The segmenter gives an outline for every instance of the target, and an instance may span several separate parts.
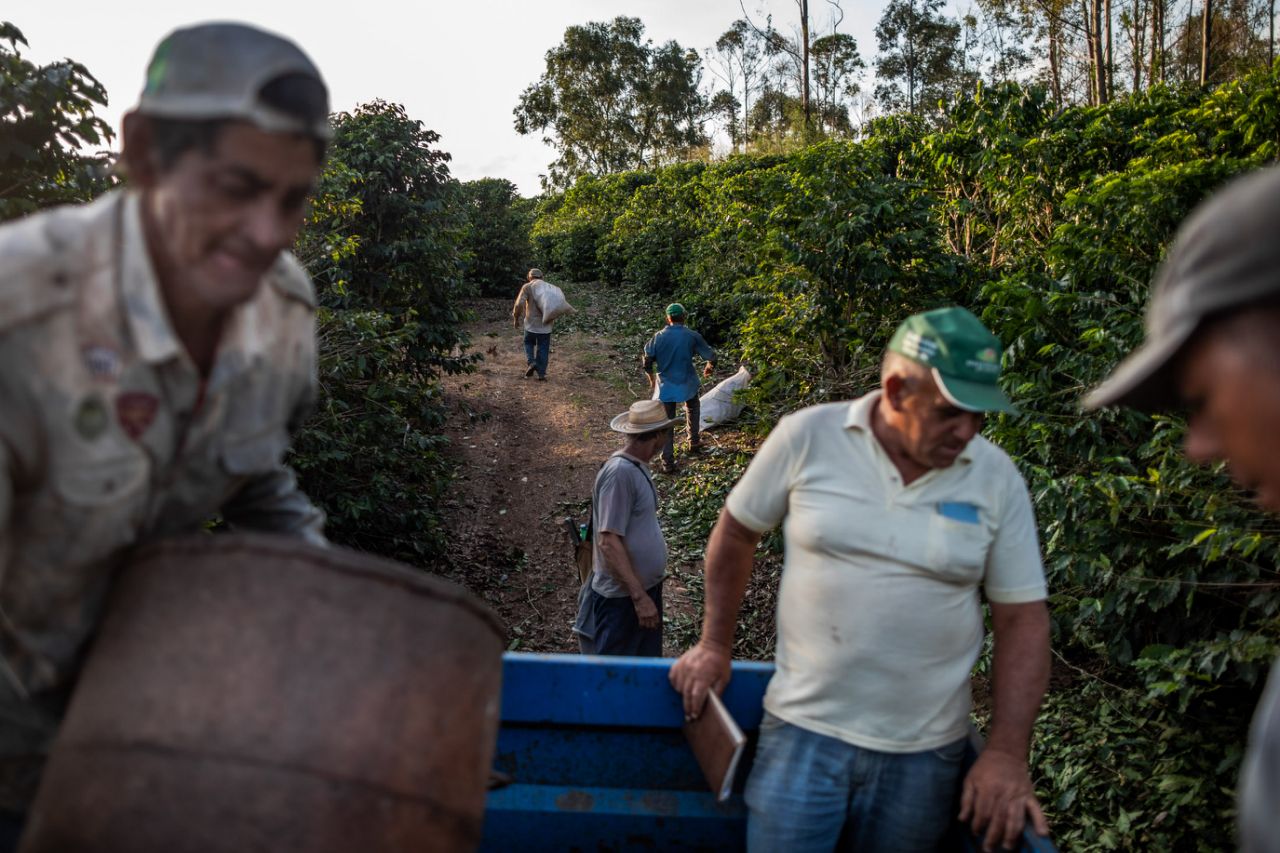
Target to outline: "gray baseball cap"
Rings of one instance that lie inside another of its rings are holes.
[[[1237,179],[1202,203],[1182,224],[1167,257],[1157,273],[1145,319],[1146,333],[1144,344],[1125,359],[1101,385],[1084,397],[1083,406],[1090,410],[1112,405],[1127,405],[1147,411],[1170,408],[1177,404],[1174,370],[1177,357],[1207,317],[1280,294],[1280,167],[1272,167]]]
[[[209,23],[176,30],[159,43],[148,66],[146,81],[137,109],[142,114],[173,119],[243,119],[270,133],[299,133],[321,139],[330,139],[327,89],[317,68],[295,43],[276,35],[240,23]],[[324,93],[323,118],[304,119],[272,106],[261,97],[264,87],[280,78],[299,75],[313,79]]]

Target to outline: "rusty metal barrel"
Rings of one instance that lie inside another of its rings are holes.
[[[466,851],[478,845],[499,714],[503,628],[495,614],[459,587],[397,564],[339,548],[324,549],[277,536],[200,535],[145,548],[121,575],[47,767],[27,825],[22,851],[165,853]]]

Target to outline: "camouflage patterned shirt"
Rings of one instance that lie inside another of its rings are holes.
[[[0,227],[0,807],[23,808],[15,776],[35,777],[66,701],[87,640],[99,622],[110,578],[130,546],[152,539],[200,529],[216,513],[234,527],[285,532],[323,543],[323,516],[298,489],[292,472],[281,463],[292,431],[312,405],[316,386],[315,300],[310,281],[295,259],[282,253],[253,298],[234,309],[227,321],[212,370],[203,380],[172,329],[144,241],[138,195],[117,191],[89,205],[57,209]]]

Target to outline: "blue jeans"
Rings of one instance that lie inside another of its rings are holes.
[[[838,848],[865,853],[931,853],[938,847],[958,810],[958,792],[965,746],[965,739],[934,750],[897,754],[867,750],[784,722],[767,713],[762,723],[755,761],[746,786],[745,798],[749,811],[747,848],[754,853],[819,853],[828,853]]]
[[[524,346],[526,354],[527,364],[534,367],[539,376],[545,376],[548,365],[551,333],[538,333],[526,331],[524,337]]]

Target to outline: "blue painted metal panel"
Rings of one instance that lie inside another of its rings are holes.
[[[696,791],[707,791],[705,779],[681,731],[670,729],[555,727],[504,724],[499,734],[494,768],[525,784],[612,787]],[[614,760],[597,760],[601,756],[615,756]]]
[[[667,679],[672,660],[509,653],[504,658],[503,716],[494,767],[515,780],[513,784],[489,793],[481,851],[523,851],[742,850],[745,839],[745,812],[740,793],[752,757],[755,733],[763,714],[761,702],[773,668],[771,664],[736,662],[724,697],[727,708],[751,739],[734,794],[727,804],[715,804],[679,728],[684,720],[680,700]],[[1054,853],[1052,843],[1026,832],[1020,850],[1029,853]],[[948,849],[975,853],[979,848],[959,826]]]
[[[504,657],[502,722],[659,727],[678,728],[684,723],[680,697],[669,684],[668,675],[673,658],[635,658],[550,654],[507,653]],[[761,698],[774,668],[770,663],[734,662],[729,686],[722,697],[729,711],[744,729],[756,729],[762,716]]]
[[[647,817],[686,817],[692,819],[745,819],[745,807],[739,798],[719,805],[709,793],[695,792],[677,792],[638,788],[622,789],[588,786],[524,786],[516,784],[493,792],[490,805],[496,810],[524,811],[546,809],[575,814],[587,813],[642,816]]]
[[[745,844],[745,808],[738,797],[725,804],[717,804],[709,793],[587,787],[515,785],[490,793],[481,848],[482,853],[507,853],[511,851],[709,851],[742,850]]]

